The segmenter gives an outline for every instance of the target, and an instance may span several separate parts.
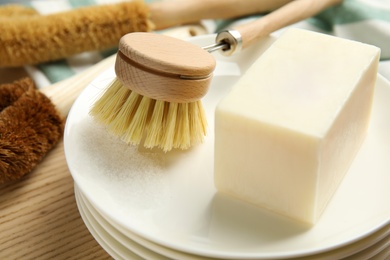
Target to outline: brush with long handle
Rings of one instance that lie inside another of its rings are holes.
[[[136,145],[142,144],[148,148],[158,147],[167,152],[174,148],[186,149],[202,141],[206,133],[206,119],[200,99],[206,94],[212,78],[212,72],[215,66],[215,59],[206,51],[221,49],[225,54],[230,55],[250,45],[258,39],[286,26],[310,17],[330,6],[341,3],[341,0],[295,0],[283,6],[269,14],[250,23],[239,26],[231,30],[224,31],[217,35],[216,44],[207,46],[203,49],[187,42],[155,34],[145,33],[131,33],[121,38],[115,68],[117,76],[99,99],[94,103],[90,113],[96,120],[106,125],[108,130],[114,134],[121,137],[123,141]],[[250,6],[253,2],[248,1],[244,3]],[[233,8],[229,11],[234,12]]]
[[[245,1],[253,3],[250,10],[244,3],[236,0],[211,0],[206,1],[192,0],[168,0],[149,4],[139,1],[129,1],[113,4],[95,5],[47,15],[24,15],[27,11],[21,11],[17,8],[0,7],[0,13],[8,13],[9,15],[0,18],[0,67],[13,67],[56,60],[86,51],[95,51],[107,49],[116,46],[121,36],[127,33],[136,32],[144,32],[163,29],[179,25],[198,22],[202,19],[209,19],[232,18],[229,8],[234,8],[234,15],[238,16],[246,14],[270,11],[292,0],[274,0],[270,1],[258,0],[251,0]]]

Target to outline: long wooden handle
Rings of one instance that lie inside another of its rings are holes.
[[[72,105],[75,100],[79,95],[84,88],[96,77],[102,72],[114,64],[115,60],[115,55],[113,55],[96,64],[85,71],[75,75],[70,78],[63,80],[41,90],[45,95],[49,97],[58,110],[63,116],[67,115]]]
[[[245,15],[272,11],[293,0],[245,0],[247,1],[237,0],[172,0],[170,1],[166,1],[156,2],[149,5],[151,20],[155,25],[157,30],[166,28],[180,24],[192,23],[204,19],[220,19],[233,18]]]
[[[340,4],[343,0],[295,0],[264,16],[250,23],[240,25],[234,28],[235,30],[239,31],[242,37],[242,49],[250,45],[258,39],[286,26],[293,24],[313,16],[333,5]]]

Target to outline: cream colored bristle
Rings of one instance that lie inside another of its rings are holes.
[[[120,137],[124,142],[137,145],[145,138],[143,145],[147,148],[159,147],[166,152],[174,148],[185,149],[202,142],[206,132],[207,122],[201,101],[197,101],[188,103],[179,103],[156,100],[140,95],[123,86],[117,78],[111,82],[107,89],[92,107],[90,114],[100,122],[106,125],[108,130],[115,135]]]
[[[131,143],[135,145],[139,144],[143,136],[143,134],[148,123],[147,119],[148,119],[150,105],[151,103],[151,99],[145,96],[143,96],[141,102],[140,102],[136,112],[133,117],[131,122],[125,134],[123,135],[122,140],[123,140],[127,143]]]
[[[138,106],[142,98],[142,96],[136,93],[129,90],[130,93],[126,101],[122,103],[120,110],[116,113],[115,118],[114,118],[109,122],[107,124],[108,127],[111,132],[116,135],[121,136],[127,133],[130,125],[133,120],[133,118],[138,108]],[[126,88],[122,86],[123,89],[127,89]]]
[[[116,77],[110,84],[107,89],[103,92],[102,96],[94,103],[90,112],[91,115],[104,124],[110,123],[113,118],[115,118],[118,112],[121,108],[131,92],[129,89],[123,87],[123,86]]]
[[[164,110],[165,102],[160,100],[156,100],[154,106],[153,111],[149,124],[148,132],[145,140],[144,145],[147,148],[152,148],[159,145],[161,141],[162,135],[163,120],[164,114]]]
[[[190,147],[191,145],[190,126],[189,122],[188,107],[188,103],[179,103],[178,106],[176,123],[175,136],[173,146],[175,148],[186,149]]]
[[[207,131],[207,121],[204,109],[201,101],[198,101],[190,103],[189,111],[190,119],[189,118],[190,123],[190,127],[191,143],[195,144],[203,142],[204,136],[206,135]]]
[[[165,151],[170,151],[173,147],[175,132],[175,128],[177,116],[177,111],[178,103],[172,102],[170,102],[168,106],[168,110],[166,116],[163,121],[163,135],[159,147]]]

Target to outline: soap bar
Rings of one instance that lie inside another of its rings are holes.
[[[297,220],[311,224],[316,223],[348,170],[366,135],[369,123],[380,51],[377,47],[310,31],[294,28],[286,31],[278,39],[248,70],[217,106],[215,114],[215,158],[214,175],[215,185],[218,191]]]

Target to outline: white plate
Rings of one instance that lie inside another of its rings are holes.
[[[75,194],[78,198],[78,202],[82,205],[84,212],[88,211],[88,215],[96,220],[95,224],[99,224],[100,229],[104,229],[106,231],[106,235],[111,237],[106,240],[113,240],[125,246],[129,250],[146,259],[157,259],[161,260],[168,259],[193,260],[205,260],[207,259],[200,256],[190,255],[183,252],[173,250],[169,248],[165,248],[159,245],[144,239],[134,234],[130,234],[130,236],[127,236],[121,232],[109,223],[91,204],[84,196],[75,185]]]
[[[99,226],[94,218],[85,207],[77,192],[75,192],[76,203],[80,214],[86,226],[91,234],[104,250],[116,260],[125,259],[142,260],[142,258],[132,252],[127,250],[124,246],[113,239],[111,239],[107,232]]]
[[[116,227],[116,224],[109,219],[103,217],[82,194],[75,184],[75,192],[81,203],[83,205],[84,211],[88,211],[89,215],[95,219],[97,224],[99,224],[100,229],[104,229],[111,238],[106,240],[114,240],[120,243],[133,252],[135,252],[146,259],[157,259],[161,260],[166,258],[170,259],[191,260],[212,260],[212,258],[207,258],[200,256],[187,254],[183,252],[164,247],[144,239],[126,230],[122,233],[121,227]],[[328,259],[341,259],[354,256],[355,257],[359,256],[358,259],[367,259],[383,251],[390,243],[390,223],[384,227],[369,236],[343,247],[323,253],[297,258],[301,260],[317,259],[315,260]]]
[[[301,227],[283,218],[245,203],[233,200],[217,193],[213,183],[213,119],[215,106],[222,96],[228,92],[230,88],[251,63],[263,50],[270,40],[265,40],[239,56],[226,58],[216,55],[218,68],[209,92],[203,101],[209,122],[208,136],[203,144],[184,152],[176,151],[167,154],[126,145],[117,138],[108,134],[102,126],[96,124],[88,115],[90,106],[115,75],[111,68],[92,82],[80,96],[73,106],[68,117],[65,133],[65,152],[69,168],[75,181],[88,200],[95,205],[97,209],[123,228],[158,244],[189,253],[212,257],[250,259],[295,257],[328,251],[355,241],[369,235],[390,222],[390,147],[390,87],[388,82],[379,76],[377,83],[371,123],[368,135],[353,164],[319,222],[312,228]],[[213,41],[213,37],[198,37],[196,43],[204,46]]]

